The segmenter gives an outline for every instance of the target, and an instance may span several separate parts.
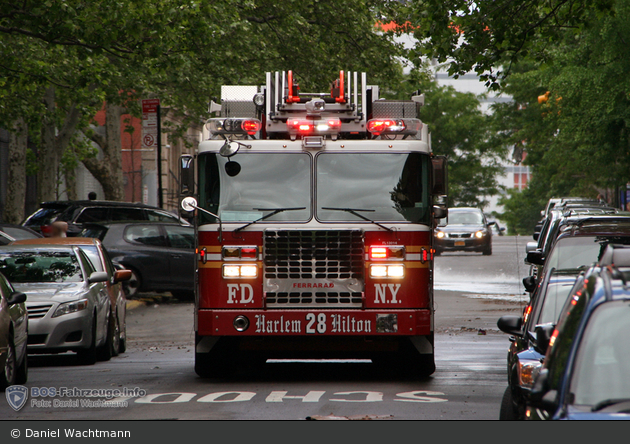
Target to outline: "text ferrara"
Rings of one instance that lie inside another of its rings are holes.
[[[92,429],[82,430],[69,428],[63,429],[50,429],[40,430],[27,428],[25,430],[24,437],[29,438],[58,438],[62,437],[73,438],[131,438],[131,432],[127,430],[108,430]]]

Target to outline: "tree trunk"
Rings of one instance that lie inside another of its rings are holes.
[[[10,136],[8,158],[9,163],[7,187],[6,200],[4,215],[4,222],[9,223],[20,224],[24,218],[24,214],[26,190],[26,156],[28,136],[28,129],[25,121],[22,117],[15,121]]]
[[[125,113],[125,108],[114,104],[106,103],[106,113],[105,138],[100,133],[95,132],[91,139],[100,146],[103,153],[103,159],[91,158],[83,159],[83,163],[93,176],[98,180],[102,187],[105,195],[105,200],[124,201],[124,188],[122,164],[121,117]]]
[[[44,101],[46,108],[46,113],[43,119],[42,126],[41,142],[38,151],[38,172],[37,176],[38,192],[38,201],[42,202],[55,200],[58,183],[58,171],[60,156],[56,151],[55,142],[55,121],[54,117],[55,107],[55,90],[53,86],[46,89],[44,96]]]

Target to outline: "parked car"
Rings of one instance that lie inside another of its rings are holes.
[[[534,293],[531,302],[526,308],[523,317],[510,315],[501,317],[497,324],[500,330],[511,335],[510,340],[511,344],[508,351],[508,386],[505,390],[500,409],[500,420],[508,420],[525,419],[526,403],[533,385],[535,377],[540,369],[544,358],[546,344],[538,344],[538,331],[542,328],[552,328],[556,323],[561,313],[561,309],[575,283],[579,269],[559,270],[551,269],[546,274]]]
[[[177,298],[190,298],[194,290],[194,279],[196,260],[194,227],[170,223],[149,222],[145,223],[128,223],[90,224],[82,231],[81,236],[99,238],[113,261],[132,271],[132,276],[128,283],[128,297],[135,297],[139,291],[169,291]]]
[[[89,201],[55,201],[42,203],[41,208],[31,215],[24,221],[23,225],[43,234],[47,238],[51,233],[51,224],[56,221],[64,221],[68,223],[68,236],[77,236],[85,223],[121,221],[160,221],[190,225],[186,221],[173,214],[159,208],[138,203],[132,203],[105,201]]]
[[[24,227],[20,225],[8,224],[0,224],[0,245],[6,245],[16,240],[29,239],[41,238],[42,235],[28,228]]]
[[[85,253],[79,247],[68,245],[9,245],[0,247],[0,272],[4,274],[14,286],[16,290],[26,293],[29,324],[28,347],[29,353],[57,353],[72,351],[77,353],[80,361],[85,364],[94,364],[97,359],[107,360],[110,356],[112,338],[109,332],[111,305],[106,283],[109,278],[108,273],[97,271]]]
[[[630,277],[630,248],[626,246],[609,246],[599,263],[587,272],[582,285],[572,292],[557,326],[548,340],[549,348],[545,362],[534,384],[526,412],[526,419],[579,419],[588,420],[601,419],[608,420],[621,419],[630,420],[630,340],[630,291],[627,284]]]
[[[438,226],[434,234],[434,246],[437,255],[447,251],[472,251],[481,252],[485,255],[492,255],[492,231],[482,211],[476,208],[470,208],[460,207],[458,208],[449,208],[448,215],[447,224]]]
[[[4,390],[10,385],[26,383],[28,376],[27,347],[28,319],[25,303],[26,295],[15,290],[11,284],[1,272],[0,274],[0,370],[0,390]]]
[[[69,245],[76,246],[84,252],[97,272],[106,272],[109,278],[105,283],[109,295],[111,311],[109,318],[110,322],[108,336],[111,336],[111,355],[115,356],[126,351],[126,298],[122,283],[131,279],[131,270],[117,270],[99,239],[75,237],[73,238],[53,238],[16,241],[12,245]],[[103,353],[107,355],[106,349]]]

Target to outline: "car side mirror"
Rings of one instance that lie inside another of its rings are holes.
[[[532,276],[528,276],[522,280],[524,286],[527,292],[532,293],[533,293],[536,288],[537,282],[536,277]]]
[[[506,231],[506,228],[504,227],[502,227],[498,230],[503,233],[504,232]]]
[[[439,219],[441,219],[447,217],[448,213],[448,209],[444,206],[440,205],[434,205],[433,208],[433,212],[434,218]]]
[[[542,252],[538,250],[534,250],[536,251],[529,251],[527,254],[526,258],[526,262],[536,265],[542,265],[544,264],[544,260],[542,254]]]
[[[505,315],[500,318],[497,323],[498,328],[503,332],[511,335],[518,336],[522,336],[523,318],[518,316],[510,315]]]
[[[550,341],[551,336],[554,330],[555,326],[551,324],[545,324],[543,325],[539,325],[535,327],[536,342],[535,349],[544,356],[548,349]]]
[[[536,241],[538,241],[540,236],[540,232],[534,232],[532,236],[532,238]]]
[[[538,249],[538,243],[536,242],[531,242],[531,241],[526,243],[526,248],[525,246],[526,253],[529,253],[530,251],[534,251]]]
[[[7,303],[9,306],[21,303],[23,303],[26,301],[27,297],[25,293],[19,292],[16,291],[11,294],[7,300]]]
[[[114,274],[114,283],[117,283],[130,280],[132,276],[132,274],[131,270],[116,270]]]
[[[537,377],[529,397],[529,404],[534,407],[544,410],[548,412],[552,412],[556,410],[559,404],[558,399],[558,394],[557,390],[549,390],[549,371],[547,368],[543,368]]]
[[[94,272],[89,276],[88,281],[89,284],[104,282],[108,281],[109,279],[107,272]]]

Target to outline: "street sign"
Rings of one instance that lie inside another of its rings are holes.
[[[160,104],[160,99],[144,99],[141,101],[142,105],[142,148],[149,149],[153,149],[157,147],[158,129],[158,108]]]

